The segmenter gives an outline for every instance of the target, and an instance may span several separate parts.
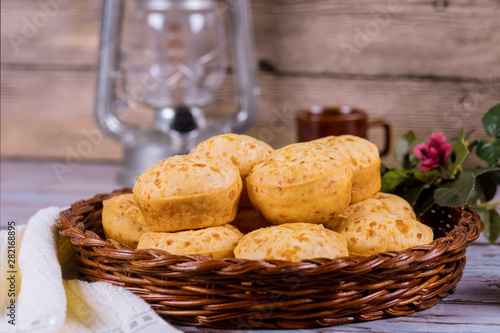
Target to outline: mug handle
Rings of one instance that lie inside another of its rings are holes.
[[[387,155],[390,151],[391,146],[392,130],[392,124],[382,119],[378,120],[372,121],[368,123],[368,127],[382,127],[384,128],[385,136],[385,141],[384,139],[385,144],[383,149],[381,150],[380,155],[382,157]]]

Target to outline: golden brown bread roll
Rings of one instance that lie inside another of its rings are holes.
[[[345,238],[341,235],[325,228],[321,225],[305,223],[290,223],[277,226],[273,226],[256,230],[244,236],[239,242],[234,251],[235,257],[238,258],[254,260],[284,260],[294,262],[306,259],[321,258],[329,258],[333,259],[341,257],[348,256],[347,244]]]
[[[304,143],[299,143],[287,146],[273,152],[263,161],[255,166],[247,177],[247,188],[250,199],[254,205],[270,223],[276,224],[300,222],[315,223],[324,223],[332,219],[347,207],[350,201],[352,181],[352,166],[348,159],[339,151],[328,147],[322,144]]]
[[[246,178],[253,167],[273,151],[273,148],[264,142],[247,135],[239,135],[230,133],[212,137],[200,143],[195,149],[190,152],[191,156],[199,157],[210,156],[225,159],[233,163],[238,167],[243,184],[242,195],[240,201],[240,207],[251,207],[246,188]]]
[[[337,231],[346,237],[350,255],[355,255],[366,256],[386,251],[400,251],[411,247],[430,243],[433,239],[433,232],[429,227],[411,218],[401,216],[389,213],[367,213],[352,215],[347,218],[338,226]]]
[[[235,226],[244,234],[245,234],[258,229],[270,226],[271,225],[264,217],[259,211],[252,207],[253,208],[240,208],[236,218],[230,223]]]
[[[331,136],[311,141],[315,143],[322,143],[341,150],[349,157],[353,167],[353,183],[352,188],[351,203],[355,203],[375,195],[381,188],[381,179],[380,168],[381,162],[377,146],[369,141],[360,137],[349,135],[343,135],[341,136]]]
[[[157,163],[148,169],[137,179],[133,190],[134,196],[143,214],[146,223],[152,231],[176,231],[192,229],[197,229],[230,223],[236,216],[239,198],[241,194],[242,184],[238,169],[234,164],[223,159],[208,157],[195,157],[184,155],[168,158]]]
[[[132,194],[124,194],[115,196],[103,201],[102,224],[106,238],[109,239],[113,239],[120,243],[131,247],[132,248],[136,248],[141,235],[149,230],[149,229],[145,222],[138,206],[134,199]]]
[[[153,232],[144,233],[140,240],[138,249],[160,249],[175,255],[205,255],[215,259],[219,259],[233,257],[233,250],[242,236],[241,232],[235,227],[230,225],[219,226],[196,230],[182,231],[173,233]]]
[[[332,220],[323,225],[327,228],[336,231],[339,224],[347,217],[356,214],[361,214],[374,212],[385,213],[391,213],[405,217],[416,219],[416,216],[410,204],[404,199],[393,194],[379,192],[372,197],[350,205],[338,216]]]
[[[258,163],[273,151],[273,148],[264,142],[247,135],[240,135],[231,133],[215,136],[202,142],[196,148],[190,152],[190,155],[197,157],[204,157],[206,156],[217,157],[228,160],[237,166],[243,179],[249,174],[254,165]]]

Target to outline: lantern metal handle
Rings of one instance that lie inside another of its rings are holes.
[[[98,58],[96,91],[95,104],[95,114],[98,124],[105,134],[109,136],[113,139],[123,143],[134,141],[134,134],[137,129],[137,127],[121,122],[116,116],[114,112],[116,98],[116,89],[115,91],[116,80],[120,75],[119,69],[120,47],[120,34],[123,10],[123,0],[104,0],[102,7],[101,21],[100,44]]]
[[[233,57],[233,71],[235,80],[235,84],[239,89],[239,109],[236,115],[224,120],[229,132],[241,133],[248,129],[256,120],[259,104],[260,89],[258,85],[256,73],[257,73],[256,65],[254,40],[252,24],[251,9],[248,0],[228,0],[230,26],[236,30],[231,36],[234,49],[232,53]],[[250,91],[248,95],[242,94],[243,91]]]

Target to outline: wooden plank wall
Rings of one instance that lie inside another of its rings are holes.
[[[394,136],[398,137],[412,127],[420,138],[426,138],[433,130],[441,130],[448,136],[455,136],[463,125],[475,130],[478,137],[483,133],[480,122],[481,115],[500,99],[500,2],[496,0],[399,1],[395,0],[352,1],[348,0],[252,0],[257,53],[260,64],[259,80],[263,94],[259,118],[249,133],[277,147],[296,141],[294,114],[298,108],[314,105],[348,104],[366,109],[372,119],[383,118],[390,119],[394,126]],[[93,118],[93,105],[100,8],[100,0],[1,0],[1,158],[64,159],[75,150],[79,142],[87,140],[86,133],[97,128]],[[117,161],[123,153],[119,144],[105,139],[82,158],[92,160]],[[131,121],[151,120],[151,111],[126,112],[122,117]],[[235,104],[226,100],[218,103],[210,113],[231,113]],[[232,91],[229,77],[221,90],[226,95]],[[376,142],[381,141],[380,132],[374,131],[371,137]]]

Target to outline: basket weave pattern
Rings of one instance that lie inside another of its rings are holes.
[[[131,192],[128,188],[108,194],[100,194],[91,199],[79,201],[61,213],[56,225],[63,236],[71,238],[79,271],[82,277],[92,281],[105,281],[126,288],[146,300],[156,312],[174,324],[218,328],[312,328],[405,315],[434,306],[441,299],[454,291],[465,267],[465,254],[467,245],[477,239],[484,226],[476,212],[468,206],[462,207],[458,226],[445,237],[436,239],[432,243],[398,252],[386,252],[364,258],[354,256],[337,259],[315,259],[292,263],[284,261],[231,259],[213,260],[204,256],[186,256],[172,255],[160,250],[133,250],[112,240],[104,241],[101,221],[102,201],[112,196]]]

